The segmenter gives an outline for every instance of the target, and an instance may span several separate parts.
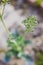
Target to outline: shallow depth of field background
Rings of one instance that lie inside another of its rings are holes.
[[[17,27],[18,30],[18,25],[20,25],[20,29],[23,30],[24,30],[24,26],[20,24],[22,23],[19,22],[21,22],[27,18],[28,17],[32,15],[34,15],[36,18],[38,22],[38,26],[37,27],[34,31],[34,32],[27,34],[27,38],[31,40],[32,42],[31,47],[35,48],[36,49],[40,49],[43,53],[43,2],[39,2],[41,3],[37,5],[38,4],[34,2],[36,2],[36,0],[16,0],[18,1],[14,0],[10,0],[10,3],[9,1],[10,4],[7,4],[5,8],[4,18],[6,26],[8,27],[9,31],[13,32]],[[6,32],[1,22],[0,23],[0,50],[4,49],[6,52],[7,48],[8,50],[6,40],[7,37]],[[4,60],[5,55],[3,54],[5,53],[0,53],[0,60]],[[0,8],[2,7],[1,5]],[[32,48],[31,51],[32,53]],[[30,48],[29,46],[28,48]],[[41,0],[39,0],[39,1],[40,1]],[[28,50],[28,52],[29,52],[29,51]],[[34,53],[33,52],[33,54],[34,54]],[[19,61],[18,60],[18,62],[19,62]],[[20,65],[21,65],[21,64],[20,63]]]

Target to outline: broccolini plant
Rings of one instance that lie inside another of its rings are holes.
[[[37,25],[37,21],[33,15],[28,18],[22,22],[25,26],[26,28],[24,34],[24,36],[19,34],[17,31],[16,34],[10,34],[9,30],[7,28],[3,19],[4,10],[6,5],[7,2],[8,4],[8,0],[2,0],[1,4],[3,4],[4,8],[3,6],[3,10],[1,14],[0,12],[0,19],[7,33],[8,37],[7,41],[8,45],[8,47],[12,48],[10,49],[6,52],[6,58],[9,58],[12,54],[16,57],[18,58],[22,56],[24,53],[24,48],[29,42],[30,44],[30,41],[25,39],[25,34],[26,34],[34,30],[34,29]]]

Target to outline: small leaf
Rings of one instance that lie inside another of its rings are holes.
[[[22,45],[24,38],[23,40],[23,36],[19,35],[16,41],[17,41],[19,46],[21,46],[21,43]]]
[[[18,57],[21,58],[24,54],[24,52],[22,51],[18,53]]]

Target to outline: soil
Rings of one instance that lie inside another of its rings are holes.
[[[8,64],[9,65],[25,65],[24,62],[24,60],[22,59],[15,59],[11,60]]]

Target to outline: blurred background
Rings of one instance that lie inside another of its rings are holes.
[[[6,4],[5,11],[4,11],[4,16],[3,16],[5,21],[5,23],[8,28],[10,32],[14,32],[15,31],[15,29],[18,29],[19,30],[19,25],[21,30],[20,33],[24,33],[22,32],[24,30],[24,26],[21,24],[22,21],[25,20],[26,18],[29,17],[29,16],[34,15],[36,18],[38,22],[38,25],[34,31],[34,32],[31,32],[31,33],[27,34],[27,36],[26,36],[28,39],[31,40],[32,44],[30,44],[29,46],[27,46],[27,49],[28,49],[28,53],[30,53],[31,50],[32,56],[35,61],[34,62],[37,61],[37,59],[38,57],[37,57],[37,54],[39,49],[39,52],[41,52],[42,53],[42,57],[40,56],[41,58],[43,58],[43,0],[9,0],[9,3],[8,4]],[[1,50],[5,51],[9,48],[7,48],[6,38],[7,38],[7,36],[4,28],[1,22],[0,22],[0,52],[1,52]],[[0,53],[0,60],[4,60],[5,55],[4,52]],[[22,64],[23,61],[21,62],[20,60],[18,61],[16,60],[18,64],[18,65],[24,65]],[[15,63],[13,62],[14,61],[14,59],[12,60],[12,63]],[[1,9],[1,7],[4,7],[0,5],[0,9]],[[43,62],[43,60],[39,60]],[[1,61],[0,61],[0,65],[1,65]],[[31,64],[31,65],[35,65],[35,64]],[[40,65],[40,64],[36,64],[36,65]],[[10,62],[10,65],[11,65],[11,62]],[[26,64],[26,65],[29,65],[29,64]],[[0,2],[2,1],[0,0]],[[12,64],[12,65],[14,65],[14,64]],[[4,63],[3,64],[5,65]],[[43,65],[43,63],[42,64]],[[28,61],[29,62],[29,61]],[[20,62],[20,63],[19,63]],[[21,63],[21,64],[20,64]]]

